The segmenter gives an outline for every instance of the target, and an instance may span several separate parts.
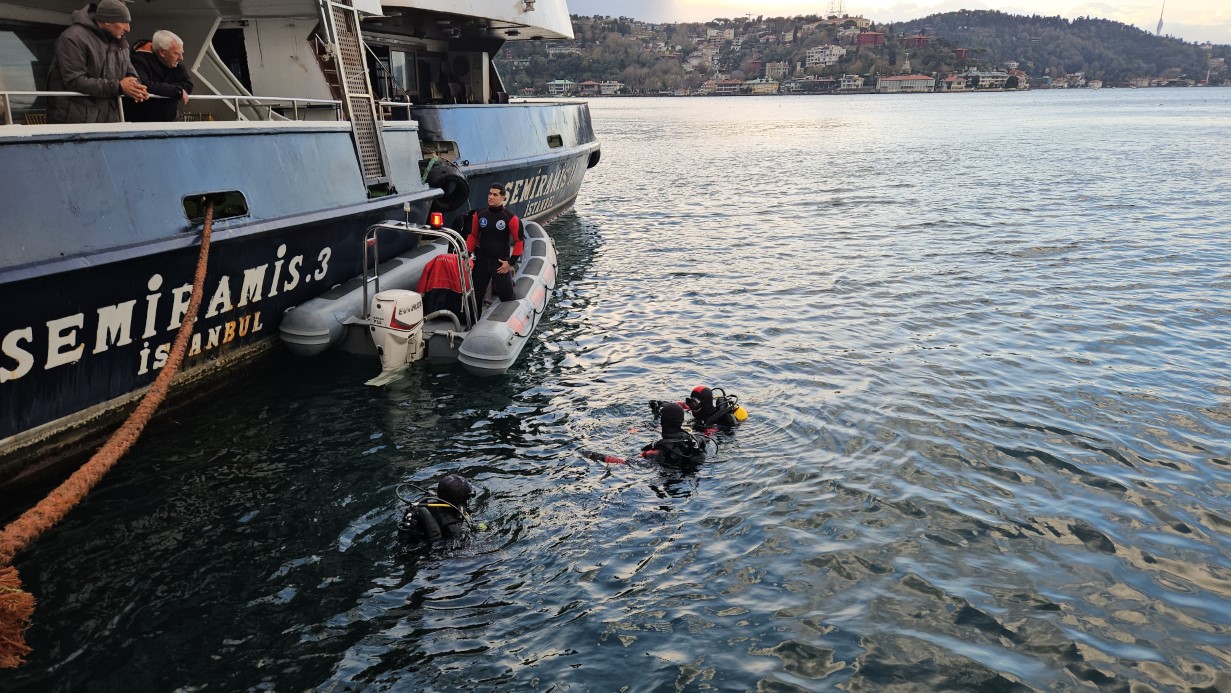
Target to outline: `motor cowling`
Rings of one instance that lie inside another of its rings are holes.
[[[382,291],[374,296],[370,312],[370,334],[382,364],[382,372],[397,370],[412,362],[419,360],[425,355],[425,345],[423,337],[423,297],[414,291],[395,289]]]

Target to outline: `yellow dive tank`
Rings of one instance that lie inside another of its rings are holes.
[[[737,421],[741,422],[745,421],[748,417],[748,413],[744,407],[737,405],[733,413]]]

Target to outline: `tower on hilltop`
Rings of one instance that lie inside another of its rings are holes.
[[[845,13],[844,0],[830,0],[828,8],[828,16],[833,17],[842,17]]]

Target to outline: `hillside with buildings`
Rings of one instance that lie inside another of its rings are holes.
[[[625,17],[573,16],[574,42],[509,42],[496,61],[502,75],[522,95],[754,94],[785,93],[941,91],[1118,86],[1170,86],[1226,82],[1231,46],[1187,43],[1175,38],[1154,36],[1131,26],[1107,20],[1008,15],[1002,12],[960,12],[935,15],[911,22],[881,24],[867,18],[852,16],[718,19],[705,23],[652,24]]]

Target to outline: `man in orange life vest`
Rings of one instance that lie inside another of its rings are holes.
[[[495,295],[502,301],[511,301],[515,298],[512,278],[523,251],[523,235],[518,217],[504,207],[506,191],[502,184],[492,184],[488,192],[488,207],[473,215],[466,241],[467,249],[474,257],[472,274],[475,293],[481,302],[490,281]]]

